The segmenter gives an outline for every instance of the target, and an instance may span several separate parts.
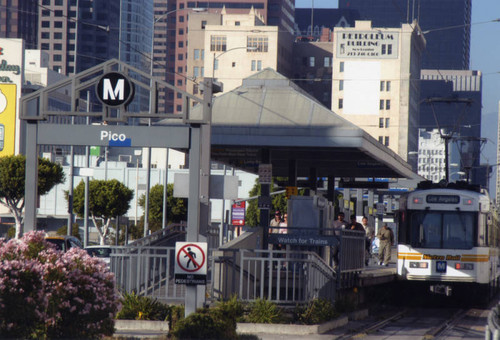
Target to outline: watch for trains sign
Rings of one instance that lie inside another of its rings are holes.
[[[175,284],[198,285],[202,285],[206,284],[207,266],[207,243],[203,242],[177,242],[175,249]]]

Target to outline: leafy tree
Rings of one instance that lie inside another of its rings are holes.
[[[246,214],[246,224],[250,226],[255,226],[259,225],[260,215],[258,207],[258,203],[257,199],[249,201],[249,202]],[[283,213],[287,211],[287,202],[288,200],[285,193],[274,195],[272,197],[272,212],[279,210]],[[249,193],[249,197],[260,196],[261,194],[261,186],[259,183],[257,178],[253,187]],[[274,187],[274,179],[271,184],[271,188],[270,192],[274,192],[280,189]],[[303,194],[302,192],[298,194]],[[272,217],[270,215],[269,219]]]
[[[133,191],[128,188],[116,179],[110,180],[91,180],[89,183],[89,213],[96,228],[97,228],[100,238],[100,244],[104,245],[109,232],[111,220],[116,217],[124,215],[130,209],[130,202],[133,197]],[[73,207],[74,212],[80,217],[84,217],[85,201],[85,184],[82,180],[74,190]],[[68,199],[68,192],[66,192],[66,199]]]
[[[14,156],[6,156],[0,158],[0,203],[8,208],[15,220],[16,228],[16,238],[20,238],[20,236],[23,231],[23,213],[25,201],[24,199],[25,191],[25,171],[26,157],[23,155],[18,155]],[[63,183],[65,178],[62,166],[56,163],[50,161],[44,158],[38,158],[38,195],[45,195],[57,184]]]
[[[164,186],[160,184],[156,184],[150,189],[149,198],[149,229],[153,232],[161,229],[163,218],[163,196]],[[167,223],[178,223],[187,220],[187,199],[173,197],[173,184],[167,184]],[[144,194],[140,196],[138,203],[143,209],[145,212],[145,196]],[[142,229],[143,231],[144,219],[142,216],[140,224],[142,223]]]

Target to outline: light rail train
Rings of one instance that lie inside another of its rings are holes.
[[[397,215],[398,225],[398,249],[397,272],[399,279],[409,281],[432,292],[462,297],[467,296],[486,301],[497,291],[500,273],[499,222],[495,207],[486,191],[478,187],[461,182],[451,183],[443,187],[429,182],[421,182],[417,189],[401,197]]]

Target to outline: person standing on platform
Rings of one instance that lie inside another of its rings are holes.
[[[355,230],[365,232],[365,230],[361,224],[356,221],[356,215],[351,215],[350,218],[350,222],[349,229],[351,230]]]
[[[388,266],[389,262],[391,258],[391,248],[394,243],[394,235],[392,231],[385,222],[383,226],[377,233],[377,237],[380,241],[379,252],[379,264],[381,265]]]
[[[332,257],[335,271],[337,269],[339,264],[339,260],[340,242],[341,230],[346,229],[347,229],[349,224],[344,220],[345,216],[344,212],[339,212],[337,216],[337,221],[336,219],[333,223],[333,229],[334,235],[337,239],[337,243],[333,246],[331,247]]]
[[[372,243],[375,237],[375,231],[374,227],[373,227],[368,224],[368,218],[365,216],[363,216],[362,221],[362,225],[364,229],[366,234],[366,238],[365,265],[369,265],[369,260],[371,256],[371,249]]]
[[[279,228],[281,221],[282,223],[281,217],[281,213],[278,209],[277,211],[276,209],[274,218],[269,222],[269,226],[270,226],[269,230],[269,234],[275,234],[279,232]],[[269,248],[269,249],[276,250],[281,250],[281,245],[275,244],[273,244],[271,248],[271,244]]]
[[[279,228],[280,226],[279,233],[282,234],[287,234],[287,213],[285,212],[283,216],[283,220],[279,223]]]

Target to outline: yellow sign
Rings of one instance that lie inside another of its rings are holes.
[[[17,97],[16,84],[0,84],[0,157],[5,156],[14,155],[15,149],[16,111]]]
[[[286,197],[289,198],[292,196],[294,196],[298,195],[298,188],[294,186],[287,186],[286,189]]]

